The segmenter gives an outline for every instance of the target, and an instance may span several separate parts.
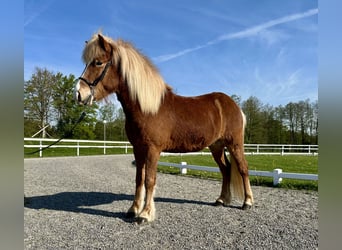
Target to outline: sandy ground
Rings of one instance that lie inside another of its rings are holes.
[[[134,189],[135,167],[131,165],[133,155],[115,155],[111,156],[69,157],[34,159],[24,159],[25,194],[24,227],[24,249],[318,249],[318,193],[314,192],[290,190],[252,186],[256,206],[247,211],[239,210],[240,203],[235,202],[229,207],[215,207],[211,205],[219,195],[221,183],[217,181],[158,173],[155,198],[157,214],[156,221],[146,225],[139,225],[124,217],[133,200]]]

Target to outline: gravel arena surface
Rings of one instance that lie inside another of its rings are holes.
[[[252,186],[255,204],[251,210],[244,211],[239,208],[242,204],[235,201],[228,207],[216,207],[212,205],[219,194],[221,185],[219,181],[158,173],[155,197],[156,220],[150,224],[138,225],[131,219],[126,219],[125,214],[133,200],[135,181],[135,167],[131,164],[134,155],[113,155],[107,156],[62,157],[56,158],[24,159],[24,192],[25,198],[24,221],[24,249],[318,249],[318,192],[290,190]]]

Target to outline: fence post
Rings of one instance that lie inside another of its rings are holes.
[[[128,152],[128,144],[125,144],[125,154],[129,153]]]
[[[42,140],[40,140],[40,146],[39,157],[42,157]]]
[[[282,182],[282,178],[281,178],[278,176],[282,173],[282,169],[274,169],[273,172],[273,185],[276,186]]]
[[[186,167],[181,167],[181,174],[187,174],[187,168]],[[182,166],[186,166],[187,164],[187,162],[181,162],[181,164]]]
[[[284,153],[284,145],[282,145],[281,150],[281,154],[283,157]]]
[[[77,156],[79,156],[79,141],[77,141]]]

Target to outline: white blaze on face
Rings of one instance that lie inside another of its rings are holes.
[[[79,103],[83,101],[83,99],[80,92],[81,86],[80,82],[82,81],[79,78],[75,86],[74,91],[74,95],[76,102],[80,102]],[[88,66],[87,64],[81,75],[81,77],[83,77],[88,67]]]
[[[80,82],[80,81],[79,78],[75,86],[74,91],[74,96],[76,101],[78,101],[79,96]]]

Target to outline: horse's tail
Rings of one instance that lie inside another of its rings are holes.
[[[242,134],[242,139],[244,142],[244,133],[246,125],[247,122],[246,117],[242,110],[243,109],[240,109],[243,121]]]
[[[230,184],[230,188],[232,197],[234,197],[238,200],[240,201],[244,201],[245,196],[244,185],[242,177],[238,169],[236,161],[234,158],[235,157],[230,157],[231,166],[230,169],[230,177],[231,175]]]
[[[230,177],[231,175],[230,184],[231,195],[237,199],[241,201],[244,201],[245,197],[245,193],[243,179],[238,169],[237,163],[234,157],[230,157],[231,166],[230,169]],[[246,119],[245,115],[241,109],[242,120],[243,118],[242,135],[242,146],[243,148],[244,138],[244,132],[246,124]]]

